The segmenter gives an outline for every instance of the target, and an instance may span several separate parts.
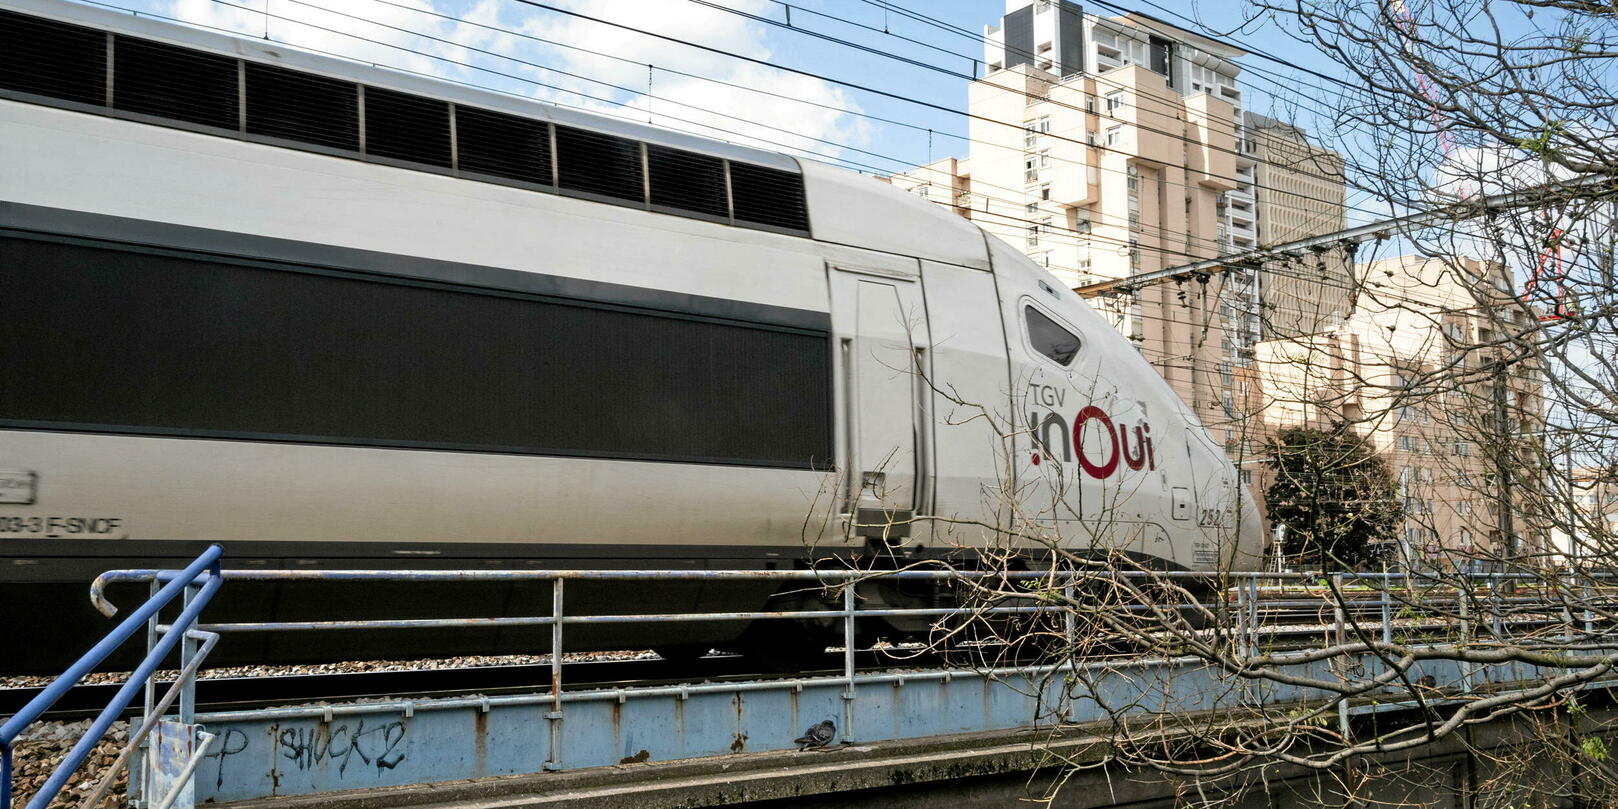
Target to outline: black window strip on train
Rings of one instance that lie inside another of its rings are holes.
[[[365,135],[364,151],[369,155],[447,168],[452,166],[449,103],[381,88],[366,86],[363,100]]]
[[[748,164],[732,162],[730,167],[731,191],[735,218],[740,221],[795,231],[808,231],[807,207],[805,202],[801,177],[793,173]]]
[[[544,122],[456,104],[455,114],[458,167],[461,171],[482,174],[546,186],[553,186],[549,125]]]
[[[166,120],[209,130],[230,130],[330,154],[361,152],[394,163],[449,169],[492,182],[509,180],[591,198],[746,227],[804,235],[810,230],[801,174],[648,143],[633,139],[457,104],[449,102],[382,88],[366,87],[362,103],[358,83],[137,38],[0,10],[0,91],[103,109],[109,106],[150,124]],[[108,39],[113,42],[109,89]]]
[[[308,143],[348,151],[359,151],[359,101],[357,84],[269,65],[247,62],[245,66],[245,131],[250,134]]]
[[[107,35],[103,32],[0,10],[0,88],[98,106],[106,104],[105,69]]]
[[[672,208],[720,218],[728,218],[729,210],[724,161],[719,158],[651,144],[647,145],[647,154],[651,202],[654,207]]]
[[[0,413],[9,424],[86,431],[692,462],[809,469],[832,460],[828,335],[460,288],[438,287],[87,244],[0,236],[0,360],[9,384],[0,387]]]
[[[239,128],[239,59],[116,35],[113,50],[113,107],[123,111],[183,121],[194,124],[230,130]]]
[[[640,142],[606,134],[558,125],[555,129],[557,155],[558,185],[561,189],[631,201],[644,201],[645,193]]]

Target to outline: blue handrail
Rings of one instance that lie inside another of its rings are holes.
[[[206,573],[207,580],[115,696],[27,805],[28,809],[46,806],[57,794],[160,665],[196,621],[199,614],[223,583],[219,562],[224,550],[218,545],[211,545],[208,549],[125,619],[17,713],[0,727],[0,808],[12,809],[12,764],[13,744],[19,735],[110,654],[146,625],[154,616]]]

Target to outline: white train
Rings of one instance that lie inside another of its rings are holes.
[[[1199,570],[1256,564],[1259,525],[1229,463],[1177,396],[1109,325],[1023,255],[941,208],[872,180],[811,162],[243,39],[55,0],[0,0],[0,550],[0,607],[12,615],[59,609],[64,622],[34,638],[13,621],[4,658],[15,671],[45,664],[40,643],[64,654],[62,624],[95,628],[81,585],[104,568],[181,561],[209,542],[224,543],[231,564],[298,567],[479,566],[789,567],[881,549],[918,557],[996,541],[994,527],[1060,534],[1072,548],[1118,547],[1163,566]],[[284,591],[234,601],[242,611],[330,615],[330,605]],[[483,593],[409,599],[423,609],[490,607]],[[386,597],[346,608],[398,614]],[[305,641],[282,656],[321,655]]]

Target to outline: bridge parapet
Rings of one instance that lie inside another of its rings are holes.
[[[1220,714],[1238,708],[1317,709],[1340,695],[1306,683],[1352,680],[1364,687],[1336,704],[1344,732],[1355,715],[1413,708],[1402,685],[1417,680],[1430,684],[1427,707],[1539,686],[1550,672],[1525,662],[1465,663],[1445,657],[1397,662],[1371,645],[1350,655],[1321,656],[1305,645],[1264,649],[1284,633],[1261,617],[1294,606],[1296,615],[1322,611],[1323,601],[1281,592],[1260,600],[1256,576],[1237,581],[1216,606],[1232,623],[1204,630],[1210,638],[1248,655],[1265,655],[1274,669],[1295,676],[1299,684],[1247,676],[1239,664],[1223,665],[1205,656],[1126,655],[1030,665],[860,672],[854,667],[854,629],[860,618],[905,615],[951,617],[958,609],[859,609],[857,586],[886,576],[941,579],[975,575],[955,572],[569,571],[322,571],[226,571],[225,578],[322,578],[336,581],[390,578],[463,581],[484,578],[547,578],[554,582],[551,615],[516,618],[306,622],[295,624],[206,624],[201,629],[222,634],[273,631],[374,631],[448,625],[546,625],[552,629],[553,680],[530,693],[374,701],[197,714],[194,720],[217,740],[196,772],[195,803],[353,801],[357,807],[421,796],[412,787],[458,782],[464,790],[514,789],[531,796],[571,782],[607,784],[650,762],[684,761],[697,768],[711,804],[771,796],[775,777],[759,770],[824,774],[826,783],[863,783],[871,778],[923,778],[1027,762],[1006,752],[1012,747],[1033,753],[1083,741],[1086,728],[1126,719]],[[842,675],[564,691],[560,665],[564,627],[574,623],[804,620],[841,620],[846,642]],[[571,616],[565,612],[564,582],[578,578],[616,580],[712,577],[815,581],[830,589],[841,609],[741,613]],[[1352,614],[1340,601],[1325,623],[1287,625],[1284,632],[1340,640],[1356,633],[1384,639],[1419,634],[1420,620],[1397,614],[1385,585]],[[847,765],[847,776],[834,776],[843,753],[797,752],[805,728],[830,722],[827,746],[845,750],[938,746],[967,738],[976,746],[921,753],[921,759]],[[1059,614],[1068,635],[1078,631],[1067,606],[1044,603],[1038,592],[1072,593],[1072,584],[1049,571],[998,575],[1047,581],[1030,589],[1027,605],[976,607],[973,616]],[[756,788],[738,789],[726,775],[734,770]],[[145,571],[107,577],[162,579],[165,574]],[[1406,652],[1442,646],[1435,642],[1404,642]],[[1618,681],[1590,679],[1576,687],[1610,687]],[[1479,631],[1461,610],[1461,634]]]

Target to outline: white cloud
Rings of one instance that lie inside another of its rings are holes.
[[[682,0],[578,0],[556,3],[577,12],[672,37],[671,41],[506,0],[476,0],[470,6],[445,0],[167,0],[164,12],[187,21],[258,37],[266,35],[277,41],[386,66],[445,78],[769,149],[838,157],[844,150],[820,141],[857,146],[868,143],[871,133],[864,120],[847,113],[859,108],[843,89],[823,81],[685,46],[681,41],[700,43],[766,61],[772,59],[768,28],[740,16]],[[755,15],[772,13],[768,0],[729,0],[730,6]],[[681,73],[718,79],[707,82]],[[648,98],[648,64],[653,65]]]

